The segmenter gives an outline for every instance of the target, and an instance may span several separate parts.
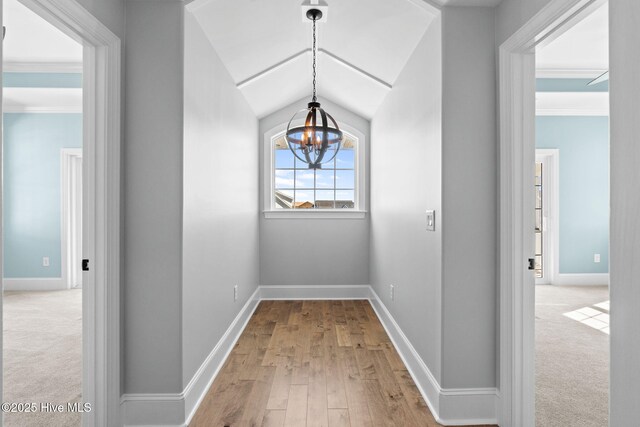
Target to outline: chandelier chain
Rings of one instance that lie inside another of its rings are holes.
[[[317,50],[316,45],[316,19],[314,16],[313,21],[313,94],[312,101],[315,102],[317,101],[316,90],[316,77],[317,73],[316,70],[317,66],[316,61],[316,54]]]

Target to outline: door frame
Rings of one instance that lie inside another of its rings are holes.
[[[499,380],[500,394],[498,406],[498,419],[502,427],[535,427],[535,391],[534,340],[535,287],[533,275],[527,268],[527,259],[533,257],[534,249],[533,229],[534,225],[534,202],[532,181],[534,174],[535,144],[535,48],[545,45],[607,1],[605,0],[552,0],[537,14],[499,47],[499,75],[500,171],[499,192],[500,196],[499,287]]]
[[[543,197],[543,279],[535,279],[536,285],[541,284],[555,284],[559,273],[559,163],[560,149],[535,149],[535,162],[542,161],[544,166],[542,173],[543,187],[542,185]]]
[[[72,206],[73,193],[78,191],[74,187],[74,182],[77,178],[74,173],[74,167],[76,162],[82,159],[82,148],[63,148],[61,151],[61,160],[60,164],[61,172],[61,240],[62,245],[61,252],[61,275],[63,284],[69,289],[72,288],[72,282],[74,263],[72,255],[73,238],[72,229],[77,229],[82,227],[82,218],[78,218],[74,213],[74,207]],[[80,176],[80,187],[82,180]]]
[[[24,5],[48,22],[84,46],[83,59],[83,257],[90,260],[89,271],[83,273],[83,402],[91,403],[91,412],[83,412],[83,427],[120,425],[120,371],[120,155],[121,133],[121,40],[102,23],[74,0],[18,0]]]

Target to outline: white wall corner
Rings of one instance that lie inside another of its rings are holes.
[[[374,290],[370,286],[370,302],[395,347],[431,411],[437,422],[446,426],[456,426],[486,424],[497,424],[497,388],[487,388],[443,389],[380,299]]]

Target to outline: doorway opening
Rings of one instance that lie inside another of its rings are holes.
[[[536,167],[536,107],[544,100],[536,90],[536,51],[552,45],[554,41],[605,5],[603,0],[553,0],[501,46],[499,51],[500,87],[500,196],[500,388],[501,392],[500,425],[531,427],[536,425],[536,292],[536,274],[539,282],[552,279],[554,286],[546,285],[547,289],[560,290],[556,283],[560,280],[570,281],[576,278],[566,267],[562,250],[562,226],[553,230],[561,236],[559,248],[553,246],[553,239],[547,236],[545,245],[545,225],[549,231],[550,222],[545,220],[545,201],[554,202],[544,197],[545,181],[544,171],[553,168],[545,167],[543,161],[540,169],[541,185],[537,187],[535,183]],[[538,211],[542,216],[536,225],[536,189],[540,192]],[[563,199],[560,191],[559,213],[555,218],[561,222],[563,210]],[[582,389],[568,394],[579,400]],[[542,228],[536,249],[536,226]],[[558,163],[562,167],[565,156],[560,152]],[[562,188],[562,168],[557,180]],[[549,110],[559,109],[551,103]]]
[[[608,425],[609,379],[609,290],[608,286],[609,232],[609,198],[608,7],[606,3],[592,11],[552,41],[536,48],[535,189],[535,405],[536,425],[545,426],[577,425],[598,427]]]
[[[83,47],[17,0],[4,0],[3,5],[3,24],[6,29],[3,46],[3,218],[3,377],[5,402],[46,402],[64,407],[65,411],[53,412],[37,408],[29,412],[9,411],[4,414],[4,425],[10,427],[42,424],[81,425],[82,413],[79,409],[83,402],[83,305],[81,264],[82,254],[82,181],[83,117],[82,107]]]
[[[31,28],[19,19],[12,23],[15,14],[6,9],[3,18],[7,38],[3,44],[3,99],[4,121],[3,146],[12,145],[12,138],[33,143],[13,144],[16,150],[0,152],[0,163],[4,177],[17,170],[16,182],[26,182],[20,197],[47,184],[55,185],[55,190],[43,191],[57,211],[32,222],[31,235],[25,223],[29,216],[12,214],[26,204],[31,214],[38,213],[33,202],[24,203],[8,188],[13,184],[5,179],[0,205],[3,215],[3,264],[0,269],[4,290],[19,284],[25,293],[31,287],[47,287],[45,293],[56,289],[57,300],[48,304],[57,318],[72,319],[73,326],[63,322],[48,321],[42,309],[30,318],[70,340],[55,340],[48,334],[39,342],[28,335],[32,328],[26,329],[15,320],[15,314],[28,315],[24,310],[13,310],[8,297],[0,299],[3,311],[0,343],[17,338],[24,344],[44,347],[31,353],[38,364],[18,364],[15,370],[5,363],[0,384],[3,401],[56,403],[63,399],[63,414],[74,418],[66,421],[44,417],[44,424],[116,425],[119,421],[120,385],[119,269],[120,207],[120,138],[121,44],[119,38],[75,1],[36,0],[3,3],[21,11],[29,22],[44,22],[50,35],[53,28],[79,47],[80,59],[56,61],[52,55],[60,51],[53,48],[45,52],[40,48],[50,40],[42,40],[43,31]],[[58,381],[59,390],[48,396],[35,395],[24,386],[24,380],[12,381],[21,368],[36,371],[49,365],[52,347],[69,343],[60,353],[70,359],[55,375],[66,378],[71,370],[77,373],[73,385]],[[46,223],[53,236],[48,255],[37,250],[17,251]],[[28,425],[48,410],[35,404],[29,419],[5,416],[6,425]],[[31,277],[9,277],[23,267],[22,262],[31,268],[39,267]],[[49,168],[33,168],[47,150],[53,152]],[[23,231],[10,251],[6,248],[15,227]],[[2,352],[22,356],[19,346],[6,345]],[[65,153],[63,149],[82,147],[82,165],[77,155]],[[36,143],[44,145],[31,156],[23,151]],[[13,34],[20,48],[11,51],[8,39]],[[19,55],[40,51],[41,57],[28,60]],[[55,177],[32,176],[28,174],[54,173]],[[37,121],[39,126],[23,125],[27,119]],[[82,273],[78,272],[78,255],[82,256]],[[56,270],[55,274],[43,274],[42,269]],[[71,294],[73,302],[59,300]],[[43,132],[44,125],[49,125],[53,132]],[[56,145],[47,136],[55,135]],[[63,201],[62,188],[68,190]],[[48,224],[55,215],[54,225]],[[75,340],[82,345],[70,345]],[[73,131],[73,137],[64,133]]]

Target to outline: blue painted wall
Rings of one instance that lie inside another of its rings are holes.
[[[5,113],[4,118],[3,169],[4,212],[3,221],[4,278],[49,277],[61,277],[61,255],[60,152],[62,148],[79,148],[82,144],[82,114],[18,113]],[[47,255],[50,259],[50,267],[43,267],[41,259]]]
[[[3,87],[41,88],[82,88],[82,73],[50,73],[30,72],[5,72],[3,75]]]
[[[600,117],[538,116],[536,120],[536,148],[556,148],[560,150],[559,166],[560,174],[559,184],[560,196],[560,242],[559,267],[560,273],[608,273],[609,211],[609,117]],[[601,263],[593,263],[593,256],[597,253],[601,254]]]
[[[609,88],[609,81],[607,80],[590,86],[589,83],[594,79],[579,79],[577,78],[573,79],[551,78],[540,78],[536,80],[536,91],[539,92],[608,92]]]

